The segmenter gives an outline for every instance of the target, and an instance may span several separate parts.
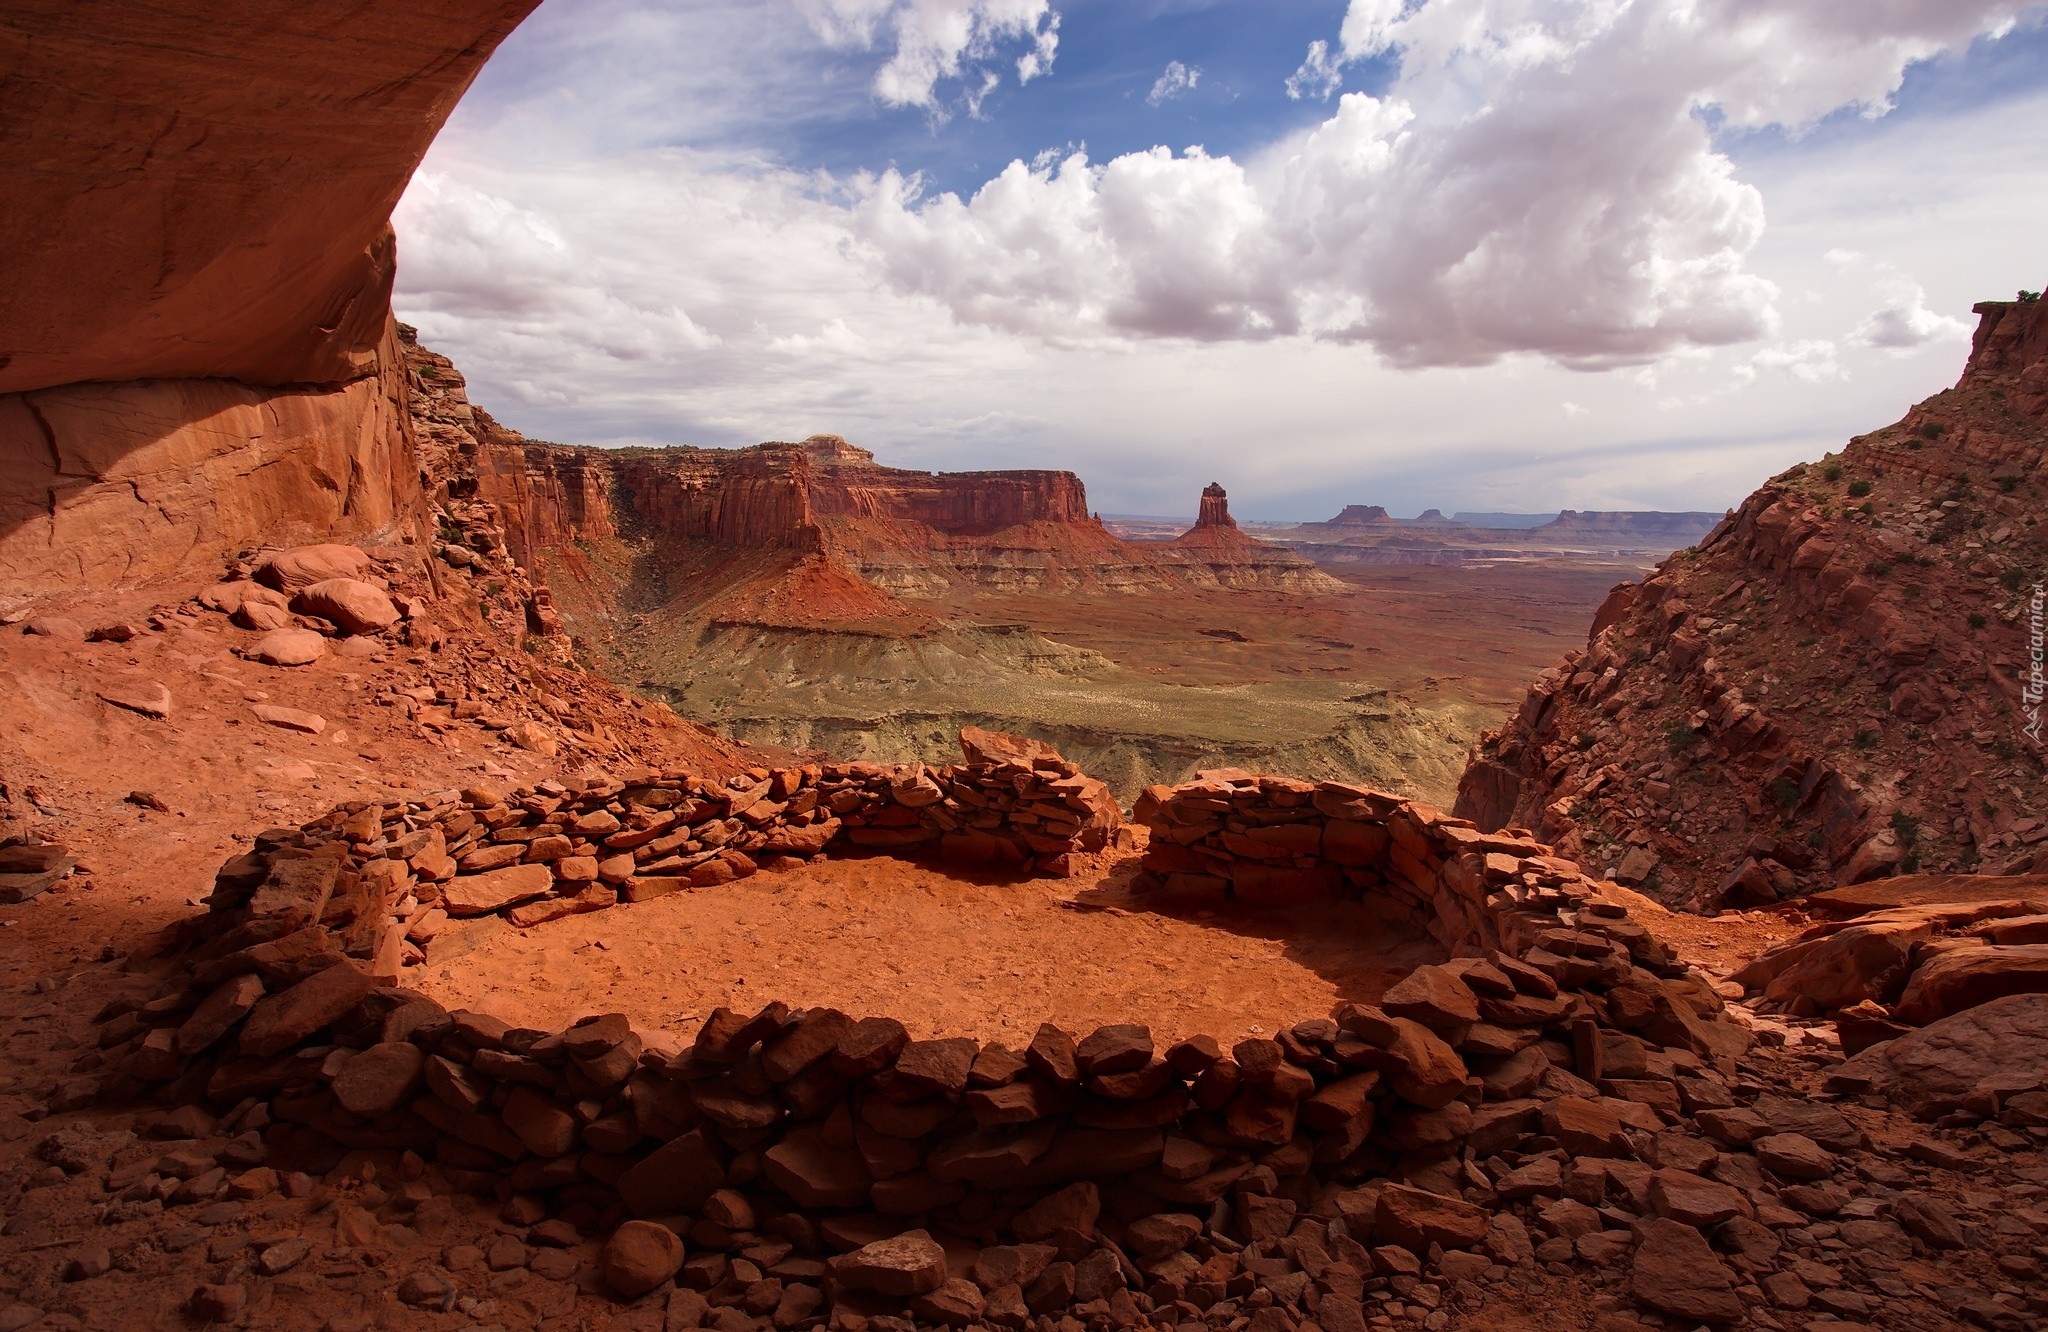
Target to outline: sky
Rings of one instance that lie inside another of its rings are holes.
[[[1220,480],[1243,519],[1316,519],[1358,502],[1391,510],[1724,509],[1791,462],[1817,457],[1954,381],[1968,352],[1972,303],[2048,284],[2048,4],[2000,0],[706,0],[547,0],[488,64],[427,156],[400,206],[397,311],[467,374],[473,399],[528,435],[566,443],[736,446],[838,433],[901,468],[1070,468],[1103,513],[1192,514],[1201,485]]]

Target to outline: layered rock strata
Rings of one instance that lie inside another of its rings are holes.
[[[925,626],[926,614],[909,605],[955,591],[1065,589],[1144,594],[1193,587],[1249,587],[1328,593],[1342,588],[1302,557],[1244,536],[1230,519],[1220,485],[1202,499],[1204,520],[1176,543],[1140,543],[1117,540],[1089,512],[1084,484],[1070,471],[1030,470],[933,473],[881,466],[871,453],[835,436],[733,449],[600,449],[529,441],[470,402],[460,371],[402,327],[422,456],[439,492],[452,505],[475,504],[474,526],[495,531],[518,562],[536,576],[551,564],[571,573],[605,542],[622,541],[654,581],[684,589],[672,606],[687,618],[792,626],[863,621]],[[639,605],[662,604],[660,588],[591,588],[592,618],[603,618],[621,595]]]
[[[2048,458],[2048,308],[2033,300],[1985,304],[1971,360],[1957,386],[1914,407],[1900,423],[1853,440],[1841,454],[1787,470],[1745,501],[1693,550],[1675,555],[1642,581],[1618,586],[1597,615],[1586,648],[1539,678],[1509,725],[1483,737],[1462,781],[1456,809],[1485,829],[1515,823],[1665,900],[1699,906],[1757,905],[1898,872],[2041,869],[2048,835],[2044,751],[2027,730],[2032,600],[2048,577],[2048,524],[2042,523],[2041,484]]]

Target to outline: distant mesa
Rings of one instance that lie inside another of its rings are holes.
[[[1371,526],[1395,521],[1382,506],[1353,504],[1347,506],[1337,515],[1319,526],[1338,527]]]
[[[1437,508],[1430,508],[1421,513],[1414,521],[1418,523],[1446,523],[1450,521]]]

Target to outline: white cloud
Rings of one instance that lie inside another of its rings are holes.
[[[939,110],[938,84],[951,80],[967,80],[971,89],[966,98],[974,112],[999,80],[984,64],[994,58],[1001,43],[1024,41],[1030,48],[1014,62],[1020,84],[1050,72],[1058,45],[1059,16],[1046,0],[796,0],[818,36],[832,45],[867,51],[886,45],[892,53],[873,78],[873,91],[885,104]]]
[[[1291,100],[1311,99],[1324,102],[1341,86],[1343,78],[1342,61],[1331,56],[1327,40],[1318,39],[1311,42],[1301,66],[1284,81],[1285,91]]]
[[[1839,364],[1835,343],[1824,339],[1804,339],[1774,345],[1758,350],[1747,363],[1754,369],[1782,373],[1802,382],[1816,384],[1846,378],[1846,373]]]
[[[1199,67],[1190,67],[1175,59],[1169,62],[1160,76],[1155,81],[1145,100],[1148,105],[1156,108],[1165,102],[1188,93],[1197,87],[1202,71]]]
[[[1567,419],[1578,419],[1589,414],[1591,410],[1574,401],[1566,400],[1561,403],[1561,410]]]
[[[1159,147],[1094,166],[1074,157],[1052,170],[1013,165],[970,197],[926,197],[915,180],[885,175],[861,205],[862,230],[898,287],[938,298],[962,321],[1063,339],[1114,336],[1257,339],[1296,332],[1370,346],[1398,365],[1480,365],[1525,352],[1589,370],[1776,335],[1778,288],[1747,265],[1766,224],[1762,199],[1714,143],[1704,111],[1736,126],[1799,128],[1839,107],[1881,113],[1911,60],[2005,26],[2020,6],[1998,0],[1907,0],[1839,12],[1793,0],[1654,0],[1590,6],[1565,0],[1437,0],[1409,10],[1398,0],[1355,0],[1341,35],[1347,58],[1394,50],[1400,73],[1384,98],[1348,93],[1327,122],[1240,165],[1192,150],[1177,156]]]
[[[1935,342],[1966,340],[1970,333],[1970,327],[1959,319],[1939,314],[1927,308],[1925,291],[1919,284],[1903,277],[1893,277],[1882,283],[1884,303],[1870,313],[1849,336],[1852,342],[1897,353],[1906,353]]]
[[[1338,103],[1311,134],[1239,159],[1162,150],[1102,164],[1050,156],[942,205],[906,177],[845,181],[725,151],[656,150],[670,118],[654,94],[691,53],[721,48],[681,23],[620,29],[616,57],[588,29],[537,29],[530,38],[584,35],[575,79],[534,58],[519,100],[464,105],[400,208],[399,311],[470,375],[476,400],[531,435],[573,442],[739,444],[836,430],[909,467],[1073,467],[1105,511],[1184,512],[1201,482],[1220,477],[1243,515],[1327,517],[1332,498],[1417,509],[1721,508],[1796,459],[1816,457],[1955,379],[1962,347],[1875,348],[1848,336],[1872,308],[1890,303],[1884,274],[1910,274],[1926,310],[1963,318],[1972,300],[2038,284],[2038,219],[2048,207],[2048,95],[2001,93],[1971,109],[1940,100],[1812,136],[1739,136],[1703,198],[1768,200],[1770,227],[1739,257],[1734,276],[1824,300],[1778,300],[1778,332],[1749,346],[1710,344],[1667,322],[1668,349],[1627,374],[1586,375],[1534,356],[1510,356],[1495,367],[1395,370],[1348,338],[1453,348],[1576,348],[1645,281],[1647,327],[1675,317],[1636,261],[1673,252],[1674,240],[1632,236],[1645,217],[1671,228],[1670,204],[1607,203],[1630,155],[1585,137],[1604,90],[1561,75],[1513,100],[1474,83],[1486,107],[1549,99],[1561,108],[1518,140],[1458,137],[1446,77],[1402,71],[1385,97]],[[1596,186],[1585,250],[1542,248],[1572,216],[1514,218],[1509,211]],[[778,47],[760,35],[721,97],[774,78]],[[808,44],[812,30],[779,7],[759,19]],[[1432,249],[1432,227],[1457,231],[1476,208],[1477,258],[1459,233]],[[813,118],[835,107],[818,84],[791,88]],[[758,7],[735,0],[712,16],[735,25]],[[881,54],[844,67],[863,90]],[[691,79],[682,105],[716,112]],[[547,153],[533,151],[536,126],[559,136]],[[757,141],[749,120],[726,140]],[[1675,136],[1695,165],[1699,141]]]

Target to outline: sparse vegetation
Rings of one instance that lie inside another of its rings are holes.
[[[1968,616],[1968,622],[1971,628],[1981,630],[1987,625],[1987,618],[1982,612],[1971,612]]]
[[[1885,577],[1890,573],[1892,565],[1888,562],[1881,560],[1873,560],[1865,564],[1863,572],[1874,577]]]
[[[1839,481],[1843,475],[1844,468],[1838,463],[1829,463],[1823,470],[1823,477],[1830,482]]]
[[[1796,808],[1800,801],[1801,796],[1799,784],[1784,776],[1780,776],[1773,782],[1772,789],[1773,798],[1781,810],[1788,815]]]
[[[1870,494],[1873,489],[1873,484],[1869,480],[1859,479],[1850,483],[1847,493],[1854,498],[1861,498]]]
[[[1672,722],[1666,731],[1666,740],[1671,751],[1676,754],[1682,754],[1698,743],[1700,739],[1699,732],[1690,725],[1681,720]]]
[[[1860,750],[1873,750],[1879,745],[1879,737],[1875,731],[1867,728],[1857,730],[1853,740],[1854,747]]]
[[[1919,819],[1903,810],[1898,810],[1893,812],[1890,818],[1890,826],[1902,845],[1908,847],[1914,846],[1918,840],[1921,824]]]

